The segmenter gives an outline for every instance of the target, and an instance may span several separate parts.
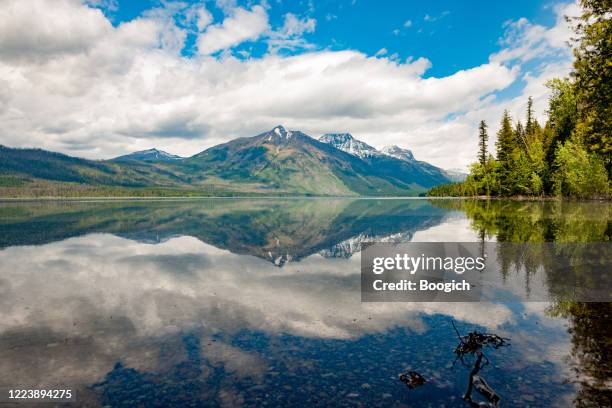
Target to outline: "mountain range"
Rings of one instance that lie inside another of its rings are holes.
[[[16,149],[0,146],[0,192],[4,195],[20,195],[20,191],[60,191],[82,190],[86,193],[93,190],[126,189],[133,191],[152,189],[181,193],[213,195],[253,194],[258,195],[393,196],[417,195],[436,185],[451,182],[452,176],[444,170],[422,161],[417,161],[411,152],[395,146],[387,147],[380,151],[346,133],[326,134],[317,140],[299,131],[290,131],[280,125],[256,136],[239,138],[207,149],[193,156],[184,158],[155,149],[136,152],[109,160],[89,160],[38,149]]]

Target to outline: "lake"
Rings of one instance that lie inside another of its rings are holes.
[[[488,201],[404,199],[205,199],[149,201],[53,201],[0,203],[0,387],[43,388],[64,386],[75,390],[78,405],[101,406],[469,406],[463,399],[474,360],[459,361],[454,351],[459,342],[453,323],[462,336],[472,331],[493,333],[510,339],[508,346],[484,350],[489,362],[479,373],[501,398],[501,406],[606,406],[611,400],[612,370],[611,358],[610,303],[580,303],[551,295],[558,277],[537,262],[534,268],[509,268],[502,284],[524,295],[513,300],[457,303],[362,303],[360,296],[360,249],[363,242],[609,242],[612,234],[612,206],[608,203]],[[420,373],[428,382],[411,390],[398,375],[411,370]],[[538,292],[550,298],[530,300],[529,294]]]

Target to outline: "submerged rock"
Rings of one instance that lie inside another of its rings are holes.
[[[404,373],[399,376],[399,380],[406,384],[409,389],[413,389],[419,387],[427,382],[423,376],[419,373],[415,371],[409,371],[406,373]]]

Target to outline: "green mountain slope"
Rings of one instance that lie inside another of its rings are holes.
[[[436,179],[420,171],[411,164],[387,156],[363,159],[347,153],[325,143],[320,142],[298,131],[287,131],[280,125],[271,130],[254,137],[237,139],[224,144],[213,147],[178,164],[187,173],[203,178],[212,176],[238,183],[247,181],[261,184],[269,188],[292,193],[338,195],[413,195],[428,188],[428,186],[448,182],[444,177]]]
[[[128,164],[121,164],[108,161],[95,161],[77,158],[58,153],[37,149],[14,149],[0,146],[0,175],[5,177],[10,176],[14,178],[31,179],[40,179],[58,182],[68,182],[95,185],[131,187],[160,186],[180,186],[184,185],[180,176],[169,168],[153,164],[133,162]]]
[[[435,172],[430,174],[421,167],[387,156],[360,158],[314,139],[298,131],[287,131],[280,125],[271,130],[253,137],[236,139],[213,147],[191,157],[168,160],[148,160],[149,155],[131,155],[129,160],[92,161],[37,149],[13,149],[0,146],[0,195],[17,195],[34,185],[43,190],[49,186],[63,186],[65,191],[75,186],[94,195],[113,195],[107,188],[152,190],[150,195],[158,195],[161,189],[165,192],[211,195],[218,194],[258,194],[350,196],[367,195],[379,196],[392,195],[416,195],[435,185],[449,181]],[[47,195],[64,195],[56,189]]]

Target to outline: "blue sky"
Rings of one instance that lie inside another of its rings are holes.
[[[304,33],[304,38],[316,48],[337,50],[354,49],[373,56],[381,49],[386,49],[389,56],[396,54],[399,59],[427,57],[433,65],[424,76],[443,76],[487,62],[489,55],[500,49],[499,39],[504,35],[504,23],[524,17],[536,24],[547,26],[554,25],[555,21],[551,8],[554,3],[529,0],[520,0],[508,2],[475,1],[370,1],[366,0],[280,1],[270,0],[268,14],[271,26],[282,26],[284,16],[288,13],[316,19],[316,30],[311,33]],[[165,4],[157,0],[126,1],[115,1],[109,10],[108,3],[99,6],[116,25],[134,19],[146,11]],[[236,50],[252,50],[251,57],[261,57],[267,50],[267,45],[262,41],[254,40],[237,46]],[[209,1],[204,4],[217,21],[223,20],[224,13],[218,2]],[[195,52],[193,45],[196,34],[191,32],[182,54],[189,56]],[[235,5],[247,8],[254,2],[238,1]],[[293,53],[302,51],[284,49],[282,53]],[[190,0],[184,2],[196,5],[203,2]]]
[[[577,4],[565,1],[355,1],[211,0],[207,1],[37,0],[4,0],[0,12],[0,143],[12,146],[34,146],[92,158],[106,158],[152,147],[183,155],[192,155],[210,146],[237,137],[254,135],[280,124],[316,137],[327,132],[347,132],[377,147],[393,144],[413,150],[416,157],[446,168],[466,168],[475,159],[477,123],[483,119],[489,122],[493,140],[502,111],[507,108],[515,120],[521,120],[528,95],[534,98],[537,115],[543,120],[548,94],[545,84],[548,79],[567,75],[571,67],[571,50],[565,42],[572,36],[563,15],[580,13]]]

